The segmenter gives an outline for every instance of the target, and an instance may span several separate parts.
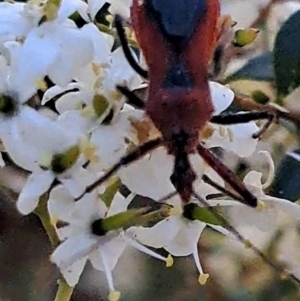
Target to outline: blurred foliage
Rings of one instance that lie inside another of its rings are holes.
[[[274,53],[274,62],[275,78],[277,91],[279,96],[285,96],[292,92],[296,88],[300,85],[300,11],[297,12],[288,19],[281,28],[278,34],[275,42]]]
[[[274,79],[273,60],[273,56],[272,52],[268,51],[252,59],[244,66],[236,72],[229,76],[226,80],[226,82],[230,82],[230,81],[242,79],[249,79],[261,81],[273,81]]]
[[[288,199],[294,202],[299,200],[300,194],[300,161],[299,161],[287,154],[281,162],[277,170],[275,178],[272,189],[275,196],[281,198]],[[294,151],[296,154],[300,154],[300,149]]]

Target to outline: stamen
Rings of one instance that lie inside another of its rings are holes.
[[[199,259],[198,248],[199,247],[195,246],[193,253],[194,260],[197,268],[199,272],[198,282],[202,285],[205,285],[206,282],[209,277],[209,274],[205,273],[204,272],[203,270]]]
[[[173,260],[172,256],[169,254],[170,255],[166,258],[149,249],[138,242],[126,236],[124,236],[124,238],[128,244],[132,245],[131,246],[144,253],[150,255],[150,256],[166,262],[166,267],[170,267],[172,266],[174,261]]]
[[[269,152],[265,151],[260,151],[259,154],[262,154],[266,156],[268,162],[269,168],[269,172],[268,177],[266,181],[262,186],[262,189],[265,189],[269,187],[272,183],[275,176],[275,167],[274,162]]]
[[[104,272],[106,277],[110,292],[108,296],[109,301],[117,301],[119,300],[121,295],[119,291],[116,291],[113,283],[113,279],[111,269],[109,268],[107,260],[104,254],[101,250],[99,250],[102,261],[104,268]]]

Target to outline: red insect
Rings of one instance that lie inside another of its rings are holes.
[[[149,90],[148,99],[145,106],[145,111],[162,134],[162,138],[147,142],[123,158],[109,170],[107,174],[86,189],[85,193],[91,191],[106,180],[121,167],[134,161],[161,145],[165,146],[170,154],[175,157],[174,169],[170,180],[181,197],[184,203],[189,202],[191,195],[194,194],[192,186],[196,176],[189,162],[188,155],[197,152],[239,195],[238,200],[254,207],[258,204],[255,196],[251,194],[233,172],[229,169],[208,150],[199,143],[199,134],[207,122],[211,120],[214,109],[212,104],[208,81],[208,68],[219,34],[217,25],[220,14],[219,0],[143,0],[133,0],[131,11],[132,24],[141,48],[145,56],[149,71],[142,70],[133,59],[119,18],[116,19],[116,25],[125,54],[133,68],[143,76],[149,78]],[[133,93],[124,87],[118,87],[121,92],[134,101],[138,100]],[[226,120],[226,116],[221,121],[229,123],[237,123],[237,121]]]

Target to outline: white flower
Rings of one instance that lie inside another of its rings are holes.
[[[11,68],[14,75],[10,77],[11,86],[19,87],[18,92],[24,94],[27,99],[33,95],[38,88],[39,83],[47,74],[53,82],[63,86],[69,83],[80,69],[91,61],[93,56],[93,49],[91,40],[82,33],[80,29],[76,28],[71,24],[67,25],[54,20],[50,22],[46,22],[31,31],[28,35],[23,46],[12,54]]]
[[[228,209],[229,216],[232,221],[237,227],[245,225],[249,225],[257,227],[263,231],[272,231],[276,222],[278,213],[280,212],[284,212],[296,219],[300,221],[300,206],[287,200],[274,197],[265,194],[263,189],[267,188],[272,181],[274,174],[274,164],[270,155],[268,152],[263,152],[267,157],[270,166],[270,170],[269,178],[265,184],[261,184],[262,173],[255,171],[250,171],[244,179],[245,186],[259,199],[259,206],[256,208],[251,208],[242,204],[233,207]]]
[[[12,3],[2,2],[0,5],[0,43],[3,43],[7,41],[14,41],[21,38],[25,37],[30,30],[32,26],[29,19],[26,18],[23,14],[24,3],[17,3],[19,2]]]
[[[113,282],[112,272],[119,258],[128,244],[150,255],[162,260],[167,261],[167,259],[142,246],[132,238],[125,235],[123,230],[116,230],[106,233],[96,233],[92,231],[92,224],[104,218],[125,210],[132,199],[134,195],[131,195],[125,199],[118,192],[114,198],[110,208],[107,208],[103,202],[96,197],[95,193],[86,195],[80,201],[75,202],[62,186],[58,186],[51,191],[48,206],[49,212],[54,224],[57,224],[57,231],[59,238],[63,241],[59,247],[52,254],[51,259],[60,269],[64,277],[70,286],[74,286],[78,283],[79,278],[88,259],[90,260],[94,268],[105,272],[110,292],[110,299],[116,298],[120,294],[115,290]],[[59,221],[64,222],[65,226],[59,228]]]
[[[88,0],[88,13],[89,13],[92,20],[94,20],[96,15],[98,12],[103,6],[106,2],[108,3],[112,0]]]
[[[27,181],[19,196],[17,204],[19,211],[25,215],[33,211],[37,205],[41,195],[48,190],[55,178],[62,182],[74,197],[80,195],[92,180],[87,171],[82,168],[83,161],[78,159],[80,152],[78,144],[79,135],[62,127],[58,123],[43,116],[31,108],[24,106],[16,116],[1,121],[0,136],[6,150],[17,165],[27,170],[32,172]],[[62,156],[73,148],[73,152],[68,156],[69,160],[65,167],[58,157]]]
[[[241,157],[247,157],[253,154],[256,148],[257,144],[257,139],[253,139],[251,136],[259,130],[255,122],[249,122],[244,124],[240,124],[223,126],[210,123],[208,127],[209,127],[211,133],[207,137],[203,137],[204,142],[207,148],[220,147],[227,151],[231,151]],[[214,116],[219,115],[223,111],[228,108],[234,99],[234,95],[233,91],[226,87],[218,83],[214,82],[210,82],[210,88],[213,104],[215,109]]]
[[[128,20],[130,17],[130,9],[132,2],[132,0],[113,0],[112,2],[111,0],[111,5],[109,8],[109,12],[114,15],[116,14],[120,15],[124,18]]]
[[[174,215],[167,218],[150,228],[137,227],[133,227],[127,230],[132,235],[141,243],[156,248],[163,248],[171,254],[175,256],[188,256],[192,254],[197,268],[200,275],[198,281],[204,285],[209,275],[204,273],[199,260],[198,247],[198,241],[204,229],[207,225],[220,232],[231,237],[233,236],[225,229],[220,226],[213,225],[204,223],[197,220],[190,220],[182,216],[183,212],[179,198],[177,197],[168,200],[168,203],[174,206]]]

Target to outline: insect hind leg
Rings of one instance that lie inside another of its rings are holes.
[[[241,197],[240,201],[252,207],[256,207],[258,202],[256,197],[247,189],[243,182],[241,182],[239,178],[225,165],[217,158],[207,149],[199,143],[197,150],[199,154],[209,165],[213,169],[218,173],[220,177],[230,185]]]

